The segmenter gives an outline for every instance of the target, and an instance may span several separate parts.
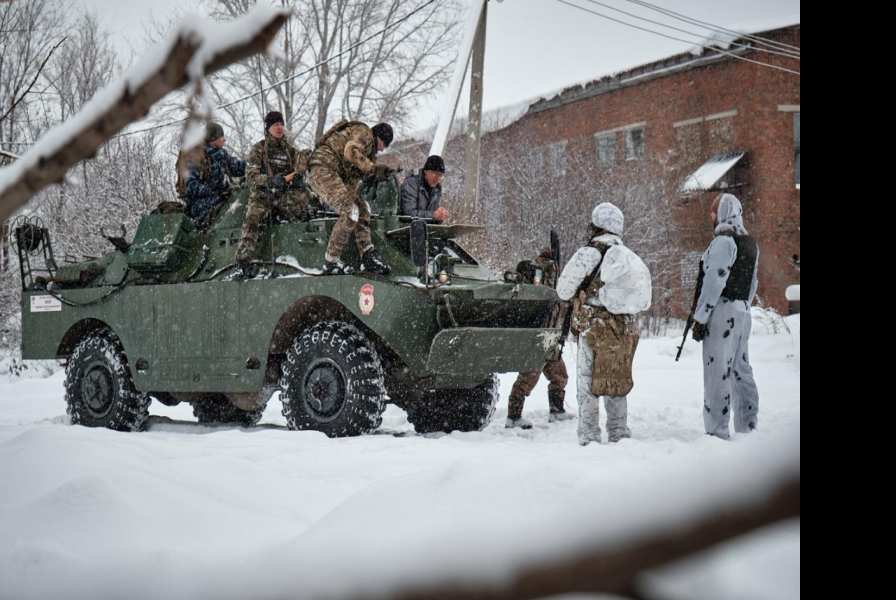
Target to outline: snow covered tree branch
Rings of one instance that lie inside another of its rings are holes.
[[[0,171],[0,222],[4,221],[42,189],[61,181],[69,170],[81,161],[95,156],[98,149],[126,126],[147,115],[151,107],[169,93],[195,80],[266,50],[290,16],[288,11],[258,7],[236,22],[214,25],[185,24],[169,43],[158,48],[138,62],[123,79],[96,96],[78,115],[53,130],[14,164]]]
[[[437,573],[428,579],[432,583],[405,587],[397,592],[376,594],[372,597],[394,600],[533,600],[569,594],[610,594],[637,600],[663,597],[645,574],[763,528],[800,518],[800,474],[799,435],[796,431],[796,437],[778,445],[775,453],[770,445],[762,450],[765,459],[775,455],[778,465],[746,466],[759,456],[741,457],[735,462],[743,468],[731,477],[721,474],[734,468],[732,464],[711,466],[708,473],[698,464],[678,475],[675,484],[660,480],[638,483],[636,491],[615,489],[612,494],[637,499],[619,503],[595,500],[593,522],[581,523],[582,529],[593,530],[590,541],[560,538],[564,534],[556,532],[545,537],[532,536],[531,552],[524,552],[504,574],[484,576],[480,573]],[[617,522],[602,522],[602,517],[614,514],[609,508],[624,506],[626,515]],[[651,489],[653,494],[662,489],[662,501],[644,497]],[[506,568],[499,558],[491,566],[497,574]],[[485,559],[481,567],[488,570],[492,561]]]
[[[798,477],[784,483],[762,503],[739,511],[709,515],[683,532],[660,534],[642,539],[634,537],[619,544],[617,548],[586,553],[567,563],[523,571],[507,589],[499,590],[470,589],[461,585],[451,586],[434,591],[395,595],[392,600],[534,600],[575,593],[611,594],[634,599],[655,597],[641,587],[639,577],[650,570],[665,566],[756,530],[783,521],[800,517],[800,481]]]

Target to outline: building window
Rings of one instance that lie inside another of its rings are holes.
[[[565,176],[567,168],[567,163],[566,142],[563,142],[551,145],[548,149],[548,168],[551,177],[560,177]]]
[[[598,165],[604,167],[616,166],[616,134],[609,135],[597,138],[597,145]]]
[[[795,162],[796,184],[798,189],[800,186],[800,113],[796,112],[794,115],[794,127],[795,149]]]
[[[633,129],[625,132],[626,152],[626,160],[631,161],[643,159],[645,154],[644,143],[644,129]]]

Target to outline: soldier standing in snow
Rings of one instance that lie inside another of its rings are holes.
[[[627,396],[633,388],[632,364],[639,340],[633,316],[650,308],[652,295],[651,273],[641,259],[623,244],[624,216],[616,206],[605,202],[594,209],[589,233],[590,243],[577,252],[563,271],[558,284],[558,293],[561,299],[568,302],[574,300],[573,332],[578,339],[577,393],[580,413],[579,441],[582,446],[601,442],[601,430],[599,421],[600,397],[604,396],[607,412],[607,426],[610,442],[615,443],[632,436],[627,424]]]
[[[565,390],[569,379],[566,366],[558,349],[543,369],[543,373],[550,383],[549,387],[550,423],[565,421],[574,418],[565,411]],[[533,423],[523,418],[523,413],[525,401],[537,385],[542,373],[533,371],[532,373],[521,373],[514,385],[510,395],[508,419],[506,423],[506,429],[518,428],[528,430],[533,428]],[[553,288],[557,277],[557,266],[554,262],[551,248],[543,248],[534,263],[543,270],[544,277],[542,284]],[[558,328],[563,320],[563,304],[559,303],[541,325],[545,328]]]
[[[723,439],[730,439],[729,423],[733,411],[735,432],[748,433],[758,426],[759,395],[749,360],[748,344],[751,332],[751,318],[750,309],[758,288],[758,270],[759,248],[755,239],[750,236],[744,226],[742,205],[736,197],[730,194],[724,194],[715,199],[712,212],[716,236],[705,253],[701,264],[702,292],[696,304],[694,332],[694,340],[703,342],[704,376],[704,419],[707,433]]]

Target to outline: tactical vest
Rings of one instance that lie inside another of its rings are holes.
[[[737,247],[737,257],[734,264],[731,268],[728,280],[722,296],[731,300],[749,301],[753,283],[753,279],[759,255],[759,249],[758,244],[752,236],[746,235],[731,235]]]
[[[328,144],[332,137],[344,131],[350,127],[359,125],[367,128],[367,125],[358,121],[352,121],[344,120],[337,123],[322,136],[315,146],[314,155],[321,151],[329,151],[330,157],[335,159],[339,168],[340,175],[346,175],[349,169],[357,171],[356,166],[347,164],[344,157],[344,147],[341,152],[337,152],[331,147]],[[376,163],[376,148],[372,147],[368,149],[367,158],[372,162]],[[311,161],[312,164],[318,161]],[[376,143],[374,138],[374,145]]]
[[[597,275],[585,291],[587,299],[598,298],[601,289],[605,285],[600,276],[600,269],[608,251],[613,246],[602,242],[592,242],[590,245],[601,253],[601,261],[597,268]]]

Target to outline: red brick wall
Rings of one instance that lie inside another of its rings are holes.
[[[652,159],[667,157],[681,179],[691,173],[716,153],[747,150],[746,167],[739,171],[747,186],[734,191],[744,203],[747,228],[757,237],[762,250],[760,265],[760,300],[786,314],[787,304],[784,293],[788,285],[799,284],[799,273],[789,265],[790,256],[800,253],[800,193],[795,184],[793,112],[781,112],[779,105],[800,106],[800,77],[729,58],[659,77],[589,98],[540,110],[538,105],[515,124],[484,137],[482,170],[497,151],[533,144],[546,147],[553,143],[567,142],[567,162],[597,165],[596,133],[645,122],[645,154]],[[684,199],[672,191],[664,201],[673,203],[685,254],[700,253],[711,240],[712,230],[709,215],[714,193]],[[799,71],[799,61],[751,51],[745,57]],[[763,36],[800,47],[800,30],[798,26]],[[736,110],[738,115],[675,129],[672,124]],[[617,169],[627,169],[624,133],[617,133]],[[448,151],[449,169],[463,165],[462,149],[456,141]],[[455,191],[462,189],[459,176],[449,187]],[[584,198],[582,207],[596,204],[600,200]],[[688,290],[679,288],[674,294],[690,298]],[[678,282],[684,288],[691,282]]]

